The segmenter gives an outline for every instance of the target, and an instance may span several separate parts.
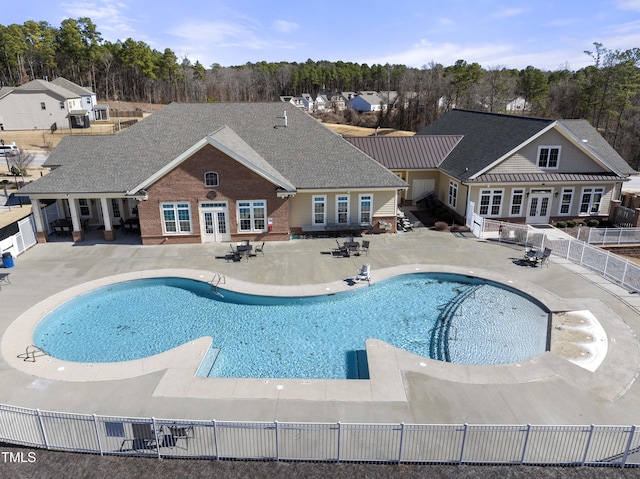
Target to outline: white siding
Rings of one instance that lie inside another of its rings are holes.
[[[529,173],[549,171],[560,173],[591,173],[607,171],[601,165],[597,163],[588,156],[556,130],[551,130],[535,141],[526,146],[488,172],[489,173]],[[538,156],[538,148],[541,146],[561,146],[559,163],[557,169],[546,169],[538,168],[537,164]]]
[[[54,122],[60,128],[69,128],[67,109],[60,109],[60,103],[63,99],[41,92],[16,92],[14,91],[0,100],[0,114],[3,118],[3,125],[5,130],[20,130],[49,129]],[[44,111],[41,107],[43,101],[47,108]]]

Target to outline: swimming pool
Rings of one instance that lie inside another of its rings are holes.
[[[220,349],[209,375],[217,377],[298,378],[332,378],[339,379],[359,377],[353,361],[371,336],[418,355],[464,364],[501,364],[524,360],[546,351],[549,315],[542,305],[511,288],[472,277],[439,273],[415,273],[387,279],[353,291],[314,297],[271,297],[247,295],[224,290],[215,295],[208,283],[182,278],[154,278],[118,283],[89,292],[63,304],[45,317],[34,330],[34,343],[57,359],[81,362],[110,362],[137,359],[157,354],[202,336],[212,336],[214,349]]]

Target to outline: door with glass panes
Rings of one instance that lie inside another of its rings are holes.
[[[526,222],[529,224],[548,224],[550,217],[550,212],[552,196],[552,191],[549,189],[531,189],[529,193],[528,213]]]
[[[202,242],[219,242],[230,241],[230,237],[228,216],[228,206],[226,202],[215,202],[211,203],[200,203],[200,222]]]

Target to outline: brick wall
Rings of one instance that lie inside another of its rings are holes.
[[[142,240],[143,244],[180,244],[201,242],[199,208],[199,202],[227,202],[229,213],[228,221],[232,241],[247,239],[252,241],[283,240],[289,239],[289,218],[288,199],[277,198],[275,185],[211,146],[206,146],[148,188],[148,200],[138,203]],[[273,232],[238,233],[236,204],[236,200],[267,200],[267,218],[273,218]],[[160,202],[189,202],[191,211],[192,234],[163,234]],[[204,186],[204,174],[210,171],[218,173],[219,186],[212,188]]]

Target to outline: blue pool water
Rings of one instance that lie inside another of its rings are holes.
[[[178,278],[154,278],[114,284],[80,296],[60,306],[41,321],[34,332],[34,343],[57,359],[82,362],[111,362],[137,359],[157,354],[203,336],[211,336],[218,353],[209,375],[218,377],[297,378],[355,378],[354,361],[357,351],[364,350],[366,338],[376,338],[418,355],[464,364],[499,364],[521,361],[545,351],[547,343],[548,312],[536,302],[511,289],[475,278],[446,274],[416,273],[387,279],[359,289],[327,296],[295,298],[254,296],[220,290],[221,296],[213,293],[208,283]]]

